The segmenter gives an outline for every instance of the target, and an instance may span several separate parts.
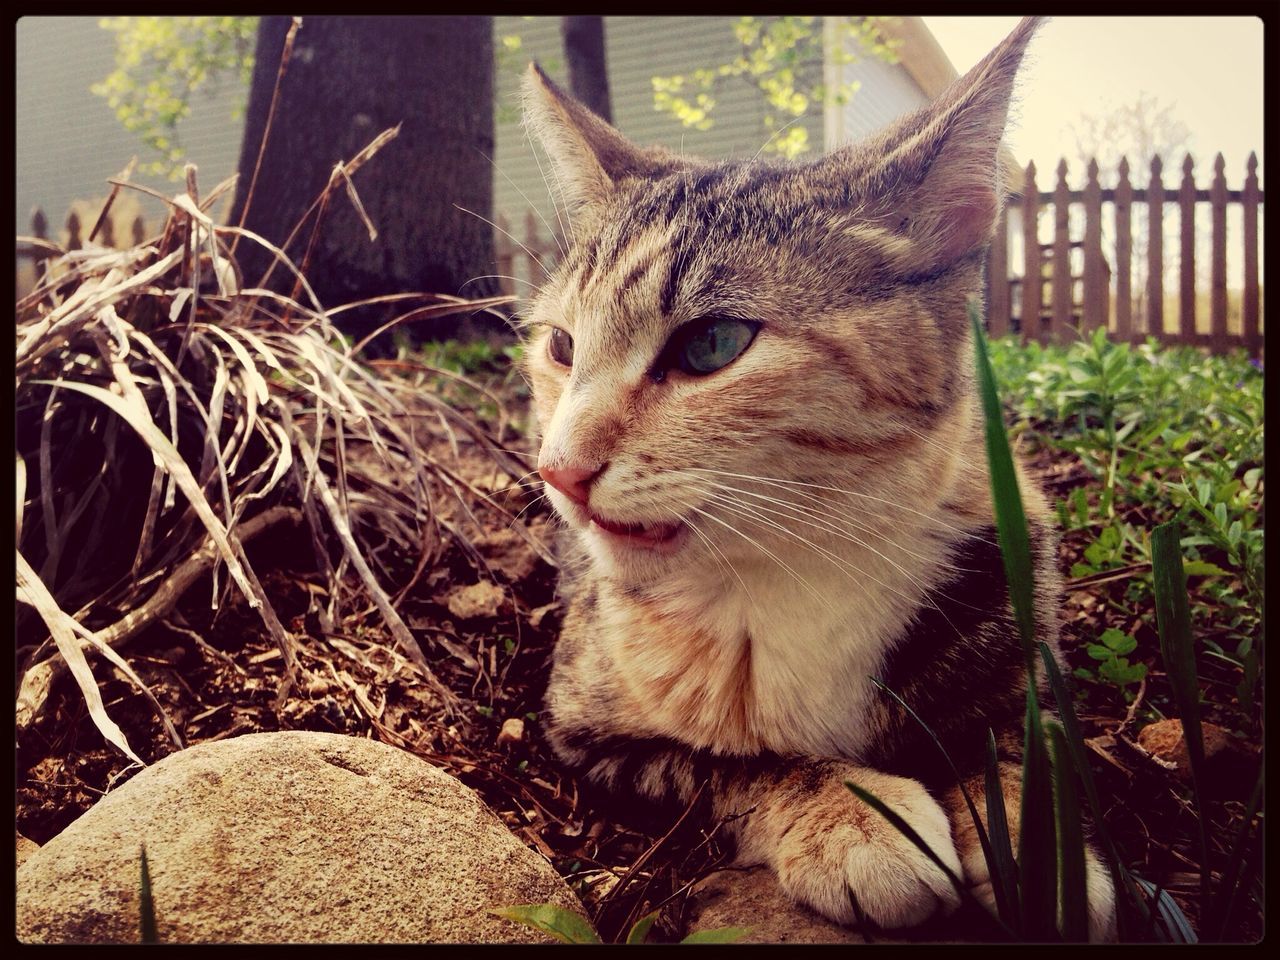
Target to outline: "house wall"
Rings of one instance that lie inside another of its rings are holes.
[[[760,94],[744,80],[734,80],[717,91],[711,129],[703,131],[683,126],[674,116],[654,110],[652,77],[683,74],[729,62],[741,49],[731,30],[736,17],[692,16],[688,17],[605,17],[605,35],[613,120],[620,131],[638,144],[660,144],[689,155],[716,159],[753,156],[769,136],[763,124]],[[519,55],[500,67],[497,85],[499,109],[495,163],[501,172],[495,182],[495,210],[522,224],[529,208],[554,225],[554,214],[539,164],[549,176],[545,154],[532,145],[517,121],[520,77],[529,60],[536,60],[557,82],[567,87],[558,17],[499,17],[495,18],[495,35],[518,34],[523,44]],[[811,143],[820,148],[823,142],[822,113],[816,110],[800,121],[808,129]]]
[[[149,151],[117,121],[105,101],[88,90],[114,68],[114,35],[99,28],[97,17],[24,17],[16,24],[16,232],[28,233],[32,209],[40,205],[58,229],[72,200],[104,197],[109,188],[105,178],[116,175],[135,153],[147,160]],[[709,158],[752,157],[767,138],[759,93],[741,79],[721,87],[710,130],[690,129],[653,107],[652,76],[679,74],[729,61],[740,50],[731,30],[734,17],[606,17],[606,41],[615,124],[630,138]],[[519,124],[519,79],[529,59],[537,59],[558,82],[566,80],[558,17],[495,16],[495,45],[503,35],[518,34],[523,42],[518,53],[501,56],[496,81],[495,210],[517,225],[512,231],[523,237],[524,218],[531,208],[543,233],[556,219],[542,171],[547,171],[546,156],[538,156]],[[179,135],[199,170],[200,183],[206,191],[237,169],[243,126],[232,114],[246,91],[228,76],[216,90],[197,92]],[[847,79],[860,80],[863,86],[840,116],[837,142],[858,139],[925,99],[903,68],[866,57],[844,68]],[[817,109],[801,120],[816,151],[827,143],[823,112]],[[136,173],[133,179],[168,194],[178,191],[178,183]],[[158,217],[164,215],[160,201],[142,197],[143,211]]]
[[[120,173],[134,154],[147,161],[149,152],[137,135],[124,129],[105,100],[88,89],[113,71],[115,63],[114,34],[99,28],[97,17],[27,17],[16,22],[15,69],[15,147],[16,233],[29,233],[32,210],[40,206],[49,218],[51,234],[56,235],[72,201],[105,198],[111,186],[105,180]],[[224,82],[218,90],[196,92],[192,99],[190,116],[180,125],[180,139],[199,168],[198,182],[206,192],[237,169],[243,124],[231,118],[236,104],[244,99],[244,87],[236,82]],[[136,173],[131,179],[170,195],[179,192],[179,183]],[[163,202],[142,196],[140,203],[142,215],[159,220],[165,215]]]

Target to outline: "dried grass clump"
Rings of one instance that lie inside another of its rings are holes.
[[[19,663],[18,733],[39,717],[56,674],[69,666],[103,735],[131,758],[140,761],[104,708],[84,651],[94,648],[143,687],[116,650],[145,627],[164,619],[187,589],[211,572],[214,608],[234,589],[256,610],[280,649],[285,665],[275,705],[283,704],[297,669],[293,639],[278,617],[245,553],[245,542],[281,524],[301,524],[309,533],[329,594],[317,614],[326,631],[350,610],[376,608],[392,637],[448,710],[455,701],[395,608],[424,570],[452,544],[475,553],[449,516],[501,509],[429,452],[429,440],[463,431],[513,479],[525,472],[475,422],[432,395],[360,363],[362,343],[351,345],[333,318],[360,305],[417,306],[383,326],[493,307],[511,298],[470,301],[436,295],[398,294],[324,310],[300,270],[277,248],[245,228],[216,225],[206,213],[232,183],[224,183],[201,202],[190,167],[186,193],[165,200],[171,210],[162,235],[124,251],[89,246],[46,260],[41,282],[16,305],[17,587]],[[260,244],[294,283],[290,297],[244,279],[233,255],[236,243]],[[361,209],[349,174],[396,133],[390,130],[336,172],[310,212],[313,237],[331,194],[341,190]],[[386,585],[407,560],[415,573],[392,594]]]

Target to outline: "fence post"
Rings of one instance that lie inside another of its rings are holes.
[[[69,236],[67,247],[68,250],[76,250],[81,249],[82,245],[81,236],[81,221],[77,212],[73,211],[68,215],[66,226]]]
[[[1181,339],[1187,343],[1194,343],[1196,338],[1195,267],[1195,186],[1193,174],[1193,161],[1188,152],[1183,163],[1183,176],[1179,192],[1181,246],[1180,255],[1179,318]]]
[[[1162,162],[1159,155],[1153,155],[1150,167],[1150,178],[1147,190],[1148,218],[1148,263],[1146,325],[1148,333],[1164,340],[1163,294],[1163,212],[1165,192],[1162,180]]]
[[[1026,167],[1023,197],[1024,270],[1022,286],[1021,327],[1024,342],[1033,337],[1042,342],[1047,342],[1047,332],[1042,321],[1042,304],[1043,292],[1042,259],[1038,236],[1039,193],[1036,181],[1036,168],[1033,160]]]
[[[1227,349],[1226,241],[1226,211],[1227,193],[1224,158],[1219,151],[1214,162],[1214,175],[1210,189],[1211,217],[1211,349],[1216,353],[1225,353]]]
[[[1058,180],[1054,195],[1054,210],[1055,228],[1053,244],[1052,295],[1052,313],[1053,335],[1055,342],[1066,343],[1070,341],[1069,328],[1072,317],[1072,282],[1070,260],[1069,219],[1069,192],[1066,180],[1067,164],[1064,157],[1057,167]]]
[[[1116,337],[1121,342],[1129,342],[1134,339],[1132,325],[1131,258],[1132,252],[1131,221],[1132,187],[1129,177],[1129,168],[1127,157],[1122,157],[1119,164],[1117,185],[1115,190],[1116,274]]]
[[[526,245],[528,253],[530,279],[535,289],[539,288],[546,281],[546,272],[538,253],[540,245],[538,235],[536,214],[532,208],[526,214],[525,223]]]
[[[1243,339],[1251,357],[1258,357],[1260,344],[1259,321],[1258,223],[1257,218],[1259,194],[1256,153],[1251,152],[1247,162],[1247,174],[1242,197],[1244,242],[1243,257],[1244,275],[1243,279],[1242,328]]]
[[[995,235],[992,242],[987,264],[987,283],[989,291],[987,309],[989,335],[993,337],[1003,336],[1010,331],[1010,290],[1008,280],[1008,205],[1001,209],[997,219]]]
[[[1082,311],[1082,331],[1091,331],[1100,326],[1109,329],[1109,286],[1103,268],[1101,216],[1102,212],[1101,189],[1098,178],[1098,166],[1096,158],[1091,158],[1087,168],[1087,180],[1083,195],[1085,218]]]

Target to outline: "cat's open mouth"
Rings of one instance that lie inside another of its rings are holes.
[[[679,521],[652,524],[624,523],[609,520],[592,513],[588,517],[593,528],[609,535],[610,539],[633,546],[654,548],[673,544],[683,529],[683,524]]]

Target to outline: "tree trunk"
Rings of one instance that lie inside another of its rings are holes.
[[[561,30],[568,71],[569,86],[572,95],[606,121],[612,123],[603,20],[603,16],[562,16]]]
[[[300,28],[280,91],[256,185],[248,196],[274,90],[289,17],[261,18],[232,223],[237,223],[247,202],[245,226],[280,246],[327,183],[336,163],[353,157],[382,131],[402,123],[399,135],[353,175],[354,186],[379,236],[372,242],[344,187],[333,192],[305,273],[325,308],[364,298],[400,292],[426,292],[478,297],[497,292],[493,280],[469,280],[493,273],[493,227],[482,218],[492,219],[492,173],[488,159],[494,150],[492,17],[472,16],[394,17],[307,17]],[[270,260],[242,238],[236,250],[248,285],[256,282]],[[310,220],[285,252],[301,267],[312,233]],[[354,334],[387,317],[371,312],[343,326]],[[453,324],[414,330],[416,338],[452,335],[457,325]],[[274,285],[293,285],[287,271],[277,266]]]

